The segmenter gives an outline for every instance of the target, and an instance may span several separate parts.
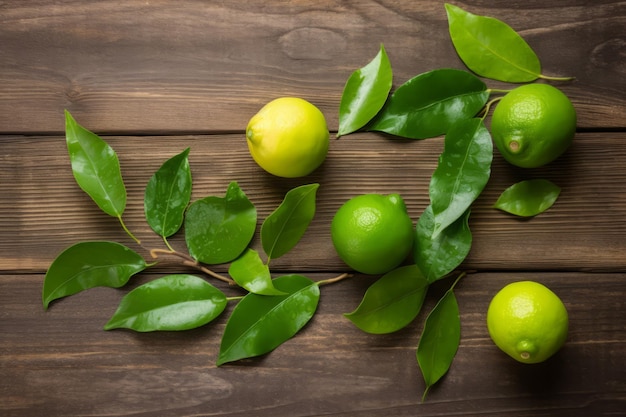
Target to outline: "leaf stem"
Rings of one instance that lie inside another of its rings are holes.
[[[120,214],[117,217],[122,227],[127,234],[139,245],[141,245],[141,243],[139,239],[134,236],[131,232],[126,226]]]
[[[548,76],[541,74],[540,73],[539,78],[546,80],[553,81],[571,81],[577,79],[574,77],[560,77]]]
[[[182,259],[182,265],[189,266],[202,272],[212,277],[227,283],[232,286],[237,286],[237,283],[233,280],[223,275],[217,273],[209,269],[202,265],[196,260],[190,256],[183,253],[172,250],[154,249],[150,250],[151,256],[155,259],[159,257],[159,254],[171,255]]]
[[[493,104],[502,99],[502,97],[497,97],[486,103],[486,104],[483,111],[483,115],[481,117],[482,120],[484,121],[489,112],[489,111]]]
[[[512,90],[505,89],[489,88],[491,89],[487,89],[487,91],[490,95],[493,93],[498,93],[505,94],[511,91]]]
[[[171,252],[175,252],[175,250],[174,250],[165,236],[162,236],[164,243]]]
[[[317,285],[320,286],[331,284],[332,284],[353,276],[353,274],[349,273],[344,273],[336,277],[323,280],[317,282]]]
[[[449,291],[453,291],[453,290],[458,282],[461,281],[459,280],[468,274],[464,271],[459,274],[459,275],[455,280],[451,287],[450,287]]]
[[[240,300],[244,298],[244,296],[235,296],[231,297],[226,297],[226,300],[229,301],[236,301]]]

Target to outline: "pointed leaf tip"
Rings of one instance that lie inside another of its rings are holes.
[[[475,116],[483,107],[487,101],[489,94],[485,83],[469,72],[455,69],[444,68],[430,71],[417,75],[397,88],[378,114],[366,128],[372,131],[380,131],[403,138],[416,139],[423,139],[435,137],[447,133],[455,123]]]
[[[535,216],[549,209],[556,202],[561,190],[557,185],[548,180],[542,179],[533,179],[518,182],[507,188],[499,197],[494,205],[495,208],[514,215],[522,217],[530,217]]]
[[[422,372],[426,387],[422,399],[424,400],[430,388],[442,378],[448,371],[457,352],[460,342],[461,325],[458,305],[453,290],[458,279],[433,308],[426,319],[423,331],[418,344],[416,355],[418,364]]]
[[[501,81],[518,83],[535,81],[541,73],[541,64],[536,54],[524,39],[513,29],[507,24],[495,18],[473,14],[457,6],[450,4],[444,4],[448,16],[449,30],[452,42],[460,58],[470,70],[483,77]]]
[[[254,294],[247,294],[235,307],[227,323],[222,339],[217,364],[219,366],[225,363],[266,354],[288,340],[304,327],[313,316],[318,306],[320,292],[317,284],[311,280],[301,275],[286,275],[273,280],[276,288],[288,294],[283,296],[266,296]]]
[[[163,331],[178,331],[192,329],[205,325],[220,315],[227,305],[226,296],[219,290],[201,278],[184,274],[178,274],[162,277],[137,287],[124,297],[115,313],[104,327],[105,331],[120,328],[126,328],[140,332]]]
[[[116,153],[108,144],[97,135],[78,124],[66,109],[66,142],[74,178],[81,189],[88,194],[103,212],[114,217],[121,217],[125,209],[126,203],[126,191],[121,172],[119,161]]]
[[[383,44],[381,43],[378,54],[365,66],[353,72],[346,83],[342,95],[340,104],[338,137],[352,133],[362,128],[371,121],[385,104],[392,86],[392,68]]]
[[[153,174],[146,187],[144,197],[144,209],[146,220],[154,232],[164,237],[169,237],[178,231],[182,225],[185,211],[190,201],[192,186],[191,172],[188,159],[190,148],[186,148],[185,150],[169,159]]]
[[[278,258],[290,251],[300,240],[308,228],[315,214],[316,208],[316,197],[319,184],[314,183],[297,187],[288,191],[278,208],[275,210],[266,218],[261,227],[261,241],[263,249],[270,260]]]
[[[462,216],[480,194],[489,180],[493,155],[493,146],[491,136],[481,119],[475,118],[460,121],[451,127],[444,140],[444,149],[439,159],[438,165],[433,174],[429,186],[429,192],[434,220],[434,224],[432,238],[436,239],[441,232]]]
[[[236,182],[232,182],[229,186],[224,197],[210,196],[192,203],[187,209],[184,222],[185,238],[190,255],[195,259],[206,264],[219,264],[232,261],[242,254],[249,244],[253,237],[256,229],[257,213],[256,208]]]
[[[411,323],[420,312],[428,287],[428,282],[416,265],[408,265],[396,269],[384,275],[368,288],[360,304],[353,312],[343,315],[364,332],[375,334],[384,334],[398,331]]]
[[[260,257],[258,252],[249,247],[241,256],[232,262],[228,270],[229,274],[238,285],[252,293],[263,295],[285,295],[285,292],[279,290],[274,287],[270,272],[268,265],[264,264]]]
[[[123,245],[114,242],[96,241],[78,243],[64,250],[53,262],[49,268],[44,279],[42,294],[43,303],[46,310],[52,301],[67,296],[72,295],[84,290],[100,286],[117,288],[126,284],[131,276],[149,267],[140,255]]]

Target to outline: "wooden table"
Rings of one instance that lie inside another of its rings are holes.
[[[354,309],[375,277],[359,276],[323,288],[318,312],[302,332],[268,355],[218,367],[214,366],[228,311],[212,324],[188,332],[134,333],[101,329],[128,290],[165,274],[190,271],[168,261],[136,277],[123,289],[97,288],[60,300],[44,311],[41,301],[42,281],[52,260],[69,245],[85,240],[112,240],[130,246],[149,259],[148,249],[163,245],[143,219],[143,190],[151,174],[169,157],[190,146],[194,200],[210,195],[223,195],[230,181],[237,181],[264,218],[277,206],[286,191],[303,183],[319,182],[317,214],[303,239],[291,253],[272,264],[275,275],[298,271],[317,281],[348,270],[335,253],[328,233],[333,212],[350,196],[368,192],[401,193],[415,221],[428,204],[428,184],[442,148],[442,137],[421,141],[400,141],[375,133],[357,133],[332,142],[325,165],[305,179],[281,179],[265,173],[249,157],[243,132],[249,119],[266,102],[280,96],[299,96],[321,108],[333,133],[337,131],[339,99],[349,74],[372,59],[383,42],[393,65],[395,86],[422,72],[440,68],[465,68],[450,43],[443,1],[168,1],[10,1],[0,2],[0,415],[6,416],[315,416],[411,416],[415,415],[604,416],[626,415],[624,292],[626,288],[626,3],[614,0],[582,1],[471,1],[457,4],[474,13],[496,17],[514,27],[538,53],[546,74],[576,76],[575,82],[557,84],[573,101],[579,116],[574,146],[553,164],[536,170],[513,169],[496,152],[491,178],[472,213],[473,248],[460,269],[471,272],[456,286],[462,325],[461,345],[449,372],[421,404],[424,384],[414,356],[425,314],[403,330],[386,336],[364,334],[341,315]],[[490,298],[505,284],[526,278],[547,284],[562,298],[571,316],[568,342],[556,356],[541,365],[519,365],[498,350],[488,336],[484,318]],[[72,176],[64,136],[64,109],[68,109],[80,124],[102,136],[118,153],[128,193],[125,223],[143,240],[140,248],[78,188]],[[548,212],[529,220],[520,220],[490,207],[502,190],[518,180],[537,177],[550,179],[562,187],[561,197]],[[452,282],[447,280],[432,286],[423,311],[429,310]],[[174,248],[185,249],[181,232],[170,240]],[[216,281],[215,285],[232,295],[242,294]],[[491,88],[511,88],[502,83],[486,81]],[[251,246],[261,246],[257,235]]]

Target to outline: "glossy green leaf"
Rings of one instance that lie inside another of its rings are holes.
[[[299,241],[307,229],[314,216],[316,208],[316,193],[320,185],[315,183],[294,188],[288,192],[279,207],[266,218],[262,225],[260,234],[262,246],[268,258],[268,263],[273,259],[280,257],[292,249]]]
[[[348,319],[363,331],[374,334],[382,334],[394,332],[403,328],[412,322],[420,312],[428,287],[428,282],[415,264],[398,268],[384,275],[368,288],[360,304],[353,312],[345,314]]]
[[[490,176],[493,153],[493,146],[491,137],[482,120],[477,118],[464,120],[454,125],[445,137],[444,149],[439,158],[438,166],[433,173],[429,187],[429,192],[435,223],[433,230],[433,238],[463,215],[482,191],[487,183]]]
[[[148,265],[140,255],[123,245],[114,242],[100,241],[92,241],[78,243],[64,250],[53,262],[49,268],[44,279],[42,295],[44,308],[48,308],[50,302],[56,299],[71,295],[90,288],[101,286],[117,288],[126,284],[131,276],[145,269]]]
[[[258,252],[252,249],[248,248],[241,256],[232,262],[229,268],[229,274],[236,283],[245,289],[252,293],[263,295],[284,295],[285,293],[279,290],[274,287],[269,268],[261,259]]]
[[[553,205],[559,196],[561,189],[549,180],[541,179],[534,179],[519,182],[507,188],[499,197],[494,206],[496,208],[514,215],[525,217],[532,217],[545,211]]]
[[[236,182],[231,182],[224,198],[211,196],[194,202],[188,207],[184,222],[186,243],[190,254],[194,259],[207,264],[217,264],[229,262],[238,257],[248,246],[254,234],[256,228],[257,212],[255,207],[240,188]]]
[[[449,226],[433,238],[433,233],[435,225],[435,221],[431,206],[429,205],[418,220],[416,227],[416,236],[414,248],[414,259],[416,264],[430,283],[442,278],[451,272],[461,264],[467,256],[471,248],[472,240],[472,234],[468,224],[470,209]]]
[[[367,128],[374,131],[379,131],[406,138],[415,139],[423,139],[438,136],[446,133],[450,127],[459,121],[473,117],[481,110],[486,103],[489,95],[485,83],[469,72],[453,69],[438,69],[418,75],[402,85],[394,92],[378,115]]]
[[[74,178],[81,189],[89,195],[102,211],[111,216],[120,218],[123,213],[126,205],[126,192],[121,173],[118,157],[112,148],[98,136],[78,124],[66,109],[65,113],[66,131],[66,142]]]
[[[425,322],[423,331],[419,341],[416,355],[418,364],[422,373],[426,386],[422,399],[426,397],[428,390],[446,374],[449,369],[459,347],[461,330],[459,308],[453,291],[454,285],[443,296],[429,314]]]
[[[507,24],[497,19],[473,14],[466,11],[457,6],[446,4],[450,36],[457,52],[467,67],[479,75],[487,78],[509,82],[529,82],[539,78],[541,71],[540,62],[536,54],[521,36]]]
[[[364,127],[383,107],[387,99],[392,86],[392,70],[391,65],[383,45],[381,44],[380,49],[375,58],[364,67],[357,70],[351,74],[344,88],[341,99],[339,111],[339,126],[337,137],[351,133]]]
[[[103,329],[128,328],[139,332],[162,331],[175,331],[192,329],[205,325],[220,315],[227,305],[226,296],[219,290],[204,280],[195,276],[182,274],[163,277],[147,283],[136,288],[123,297],[117,310]]]
[[[192,186],[191,172],[188,160],[189,147],[182,152],[166,161],[154,174],[147,184],[144,197],[144,208],[146,220],[154,232],[164,237],[169,237],[178,231],[182,225],[185,211],[190,201]]]
[[[233,310],[225,329],[221,343],[217,365],[246,358],[262,355],[271,351],[295,335],[309,321],[316,311],[320,294],[318,285],[306,277],[299,275],[287,275],[274,279],[275,287],[288,294],[281,296],[265,296],[254,294],[247,294]]]

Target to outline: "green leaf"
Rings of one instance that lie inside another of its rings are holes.
[[[561,189],[549,180],[541,179],[533,179],[519,182],[507,188],[499,197],[494,206],[496,208],[514,215],[525,217],[532,217],[545,211],[553,205],[559,196]]]
[[[416,355],[418,364],[421,370],[426,386],[422,400],[426,397],[428,390],[447,373],[459,347],[460,341],[460,318],[458,305],[453,291],[454,283],[431,311],[425,322],[423,331],[419,341]]]
[[[349,78],[344,88],[339,109],[339,126],[337,137],[351,133],[363,127],[375,116],[385,104],[392,86],[392,70],[391,65],[383,45],[381,44],[380,49],[375,58],[364,67],[353,72]]]
[[[257,251],[248,248],[241,256],[232,262],[229,268],[229,274],[237,284],[252,293],[263,295],[284,295],[285,293],[275,288],[273,283],[268,265],[264,264]]]
[[[416,139],[423,139],[438,136],[445,133],[458,121],[470,118],[477,114],[486,103],[489,95],[486,85],[478,78],[469,72],[453,69],[438,69],[418,75],[402,85],[394,92],[378,115],[367,128],[374,131],[380,131],[405,138]]]
[[[493,146],[491,137],[482,120],[476,118],[464,120],[454,125],[445,137],[444,149],[439,158],[438,165],[431,178],[429,189],[430,198],[435,221],[433,232],[433,238],[463,215],[483,190],[489,179],[493,154]]]
[[[117,310],[105,326],[105,331],[117,328],[128,328],[139,332],[188,330],[199,327],[208,323],[220,315],[227,305],[226,296],[219,290],[204,280],[195,276],[182,274],[163,277],[150,282],[136,288],[123,297]]]
[[[185,218],[185,238],[190,255],[195,259],[206,264],[217,264],[229,262],[237,258],[248,246],[254,234],[256,228],[257,212],[255,207],[240,188],[236,182],[231,182],[224,198],[212,196],[196,201],[189,206]]]
[[[279,207],[266,218],[262,225],[260,234],[262,246],[268,258],[268,263],[273,259],[280,257],[292,249],[299,241],[307,229],[314,216],[316,208],[316,194],[319,184],[310,184],[294,188],[288,192]]]
[[[125,246],[114,242],[100,241],[78,243],[63,251],[53,262],[49,268],[44,279],[42,295],[44,308],[48,308],[50,302],[56,299],[71,295],[90,288],[101,286],[117,288],[126,284],[131,276],[143,270],[148,266],[143,258],[137,253]]]
[[[428,282],[415,264],[395,269],[384,275],[368,288],[359,306],[352,312],[343,315],[363,331],[374,334],[382,334],[394,332],[403,328],[414,320],[420,311],[428,288]]]
[[[102,211],[111,216],[120,218],[124,211],[126,203],[126,192],[121,173],[118,157],[112,148],[104,141],[100,137],[79,125],[66,109],[65,113],[66,125],[66,142],[74,178],[81,189],[89,195]]]
[[[540,76],[541,70],[540,61],[535,53],[522,37],[507,24],[495,18],[475,15],[451,4],[446,4],[450,35],[455,48],[460,57],[467,67],[478,75],[488,78],[508,82],[528,82],[536,80]]]
[[[217,365],[246,358],[262,355],[273,350],[296,334],[309,321],[316,311],[320,294],[318,285],[306,277],[299,275],[285,275],[274,280],[276,288],[288,294],[283,296],[265,296],[254,294],[247,294],[233,310],[225,329],[221,343]]]
[[[464,260],[471,249],[472,237],[468,222],[470,213],[470,208],[458,219],[433,238],[435,223],[432,207],[429,205],[418,220],[416,228],[416,243],[414,247],[414,259],[417,265],[424,275],[429,283],[431,283],[444,277],[460,265]]]
[[[192,181],[190,168],[188,160],[189,147],[182,152],[166,161],[154,174],[149,181],[146,187],[144,199],[144,208],[146,220],[154,232],[164,237],[169,237],[178,231],[182,225],[185,211],[189,203],[191,197]]]

